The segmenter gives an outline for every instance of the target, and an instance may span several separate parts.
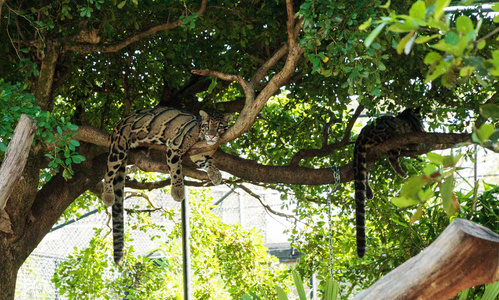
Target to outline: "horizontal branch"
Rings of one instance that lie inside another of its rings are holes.
[[[218,150],[213,156],[215,165],[219,168],[240,178],[251,182],[278,183],[304,185],[314,185],[331,184],[335,183],[334,177],[334,173],[331,168],[315,169],[298,166],[278,166],[262,165],[255,161],[242,158],[228,154]],[[353,180],[353,172],[351,164],[340,166],[341,182],[347,182]]]
[[[64,51],[75,51],[85,53],[100,52],[104,53],[109,52],[116,52],[132,44],[145,38],[153,35],[158,32],[167,30],[175,28],[181,26],[184,20],[180,18],[174,22],[169,22],[155,26],[131,36],[124,40],[115,44],[109,45],[105,45],[82,43],[75,43],[73,41],[65,45]],[[198,15],[202,15],[206,11],[207,5],[207,0],[202,0],[200,9],[195,13]],[[78,36],[72,39],[74,40],[78,40]]]
[[[244,180],[255,182],[276,183],[308,185],[334,184],[334,179],[333,173],[330,168],[316,169],[301,167],[297,165],[279,166],[262,165],[254,161],[232,156],[218,149],[214,156],[216,166],[222,170],[230,173]],[[414,133],[396,136],[373,148],[368,152],[367,161],[371,166],[382,156],[390,150],[412,144],[425,144],[425,147],[419,147],[415,150],[402,152],[406,156],[413,156],[423,154],[436,149],[442,149],[470,141],[470,134],[426,133]],[[142,171],[168,173],[168,169],[164,157],[165,146],[159,145],[143,145],[160,152],[151,151],[148,155],[143,151],[137,150],[131,151],[129,155],[129,162],[136,164]],[[109,142],[108,134],[90,126],[80,126],[74,139],[107,147]],[[189,177],[204,181],[208,181],[206,173],[198,170],[185,158],[184,174]],[[348,182],[353,180],[353,168],[351,163],[340,167],[341,182]],[[341,149],[340,145],[347,146],[339,143],[330,147],[338,149],[329,149],[330,154],[335,150]]]
[[[323,157],[332,154],[333,151],[340,149],[354,142],[349,141],[351,135],[351,131],[356,121],[360,115],[365,106],[359,105],[356,110],[352,117],[349,121],[345,130],[345,134],[340,142],[331,144],[325,144],[324,142],[322,148],[318,149],[300,149],[292,158],[289,165],[298,165],[301,160],[306,158]]]

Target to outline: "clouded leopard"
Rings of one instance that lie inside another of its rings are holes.
[[[407,109],[395,117],[393,116],[385,116],[377,118],[371,124],[364,127],[361,131],[355,143],[353,164],[354,168],[356,215],[356,231],[357,253],[360,258],[364,256],[366,247],[365,224],[365,198],[373,199],[373,193],[368,181],[369,171],[367,168],[366,155],[370,148],[380,144],[394,136],[414,132],[422,132],[423,130],[419,108],[415,109]],[[393,169],[402,177],[408,177],[401,167],[398,161],[401,149],[395,149],[388,152],[389,161]]]
[[[215,144],[226,130],[228,122],[232,119],[232,116],[223,116],[219,114],[209,114],[200,110],[200,117],[182,111],[174,108],[164,107],[145,109],[129,115],[124,118],[116,125],[111,136],[106,174],[104,180],[103,200],[107,207],[112,205],[114,252],[114,259],[117,264],[121,264],[124,243],[123,238],[124,229],[123,214],[123,202],[128,150],[142,144],[159,144],[167,146],[166,158],[170,173],[172,198],[181,202],[184,198],[184,186],[182,170],[182,157],[197,141],[204,140],[210,145]],[[216,185],[220,183],[222,178],[219,170],[212,164],[211,153],[204,153],[190,157],[196,164],[206,170],[211,181]]]

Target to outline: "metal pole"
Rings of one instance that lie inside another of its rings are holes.
[[[182,242],[183,264],[183,278],[184,296],[184,300],[192,300],[191,279],[191,275],[190,252],[190,234],[189,221],[190,209],[187,195],[181,203],[181,210],[182,232]]]

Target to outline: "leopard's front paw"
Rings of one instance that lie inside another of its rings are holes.
[[[185,190],[184,186],[172,186],[171,190],[171,194],[174,200],[178,202],[180,202],[185,199]]]
[[[220,172],[217,168],[213,167],[211,167],[207,169],[208,176],[214,185],[218,185],[220,184],[222,180],[222,176]]]
[[[115,197],[114,192],[104,192],[102,195],[102,199],[106,207],[110,207],[111,206],[115,203]]]

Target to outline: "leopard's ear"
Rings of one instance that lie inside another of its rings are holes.
[[[203,119],[208,119],[209,117],[209,116],[205,111],[201,110],[200,109],[199,114]]]
[[[233,118],[233,116],[231,113],[230,115],[224,116],[224,122],[228,124]]]

